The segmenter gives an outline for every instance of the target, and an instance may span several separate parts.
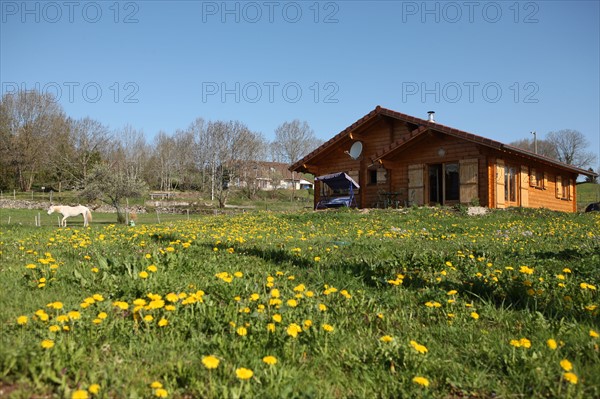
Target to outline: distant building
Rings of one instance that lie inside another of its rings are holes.
[[[292,172],[289,169],[290,164],[277,162],[255,161],[246,161],[240,168],[241,172],[234,180],[234,185],[240,187],[244,187],[250,184],[256,184],[258,189],[268,191],[278,189],[290,189],[295,188],[296,190],[314,188],[313,176],[309,174]]]

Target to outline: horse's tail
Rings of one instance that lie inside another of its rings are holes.
[[[88,208],[86,211],[88,222],[91,222],[92,220],[92,215],[90,210]]]

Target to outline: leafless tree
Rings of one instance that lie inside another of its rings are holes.
[[[583,134],[576,130],[564,129],[557,131],[549,132],[546,137],[546,140],[553,144],[556,148],[558,160],[565,163],[581,168],[587,168],[594,164],[596,160],[596,155],[592,152],[587,151],[589,144],[587,140]]]
[[[170,191],[175,185],[175,167],[176,151],[173,138],[168,135],[164,131],[160,131],[155,138],[154,149],[154,158],[156,162],[157,169],[156,172],[160,178],[160,190],[165,191]]]
[[[249,162],[256,159],[264,149],[264,138],[259,134],[251,131],[242,123],[238,121],[217,121],[208,123],[203,138],[203,144],[207,150],[206,165],[209,169],[211,181],[211,196],[219,201],[219,207],[225,207],[231,188],[239,183],[243,168],[247,167]]]
[[[320,145],[322,142],[315,137],[314,132],[310,127],[306,121],[302,122],[296,119],[291,122],[285,122],[276,128],[275,133],[275,139],[272,143],[272,152],[274,160],[278,162],[286,162],[292,164],[297,161]],[[291,199],[293,200],[295,193],[294,171],[292,173],[292,195]]]
[[[84,189],[80,195],[90,201],[99,200],[114,207],[117,212],[117,221],[122,224],[126,220],[123,207],[123,201],[128,198],[141,197],[147,192],[147,185],[143,180],[129,176],[124,170],[119,170],[115,165],[111,166],[105,163],[95,165],[88,175]]]
[[[315,137],[314,132],[310,127],[306,121],[302,122],[296,119],[291,122],[285,122],[276,128],[275,133],[275,139],[272,144],[272,153],[277,162],[282,162],[293,163],[319,146],[322,142]]]
[[[510,145],[535,153],[537,148],[537,154],[551,158],[558,159],[558,155],[554,144],[546,140],[537,140],[537,143],[530,139],[523,139],[510,143]]]
[[[82,187],[91,168],[106,158],[111,141],[111,135],[108,128],[96,120],[87,117],[79,120],[67,119],[64,128],[54,133],[47,147],[51,155],[49,160],[50,167],[56,177],[60,191],[63,183],[69,183],[75,187]]]
[[[19,188],[23,191],[30,190],[36,178],[42,171],[48,159],[48,144],[53,131],[62,126],[66,117],[62,109],[50,94],[42,94],[36,91],[20,91],[16,93],[5,94],[0,101],[0,151],[2,159],[2,166],[11,173]]]
[[[111,148],[111,158],[109,164],[113,165],[116,170],[125,174],[128,179],[136,180],[139,179],[147,179],[152,176],[153,171],[147,170],[151,149],[147,142],[143,131],[135,129],[131,125],[127,125],[122,128],[114,132],[115,139]]]

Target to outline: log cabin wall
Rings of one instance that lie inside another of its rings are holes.
[[[530,160],[500,152],[489,150],[489,158],[488,169],[494,177],[498,171],[498,164],[511,165],[519,169],[520,177],[517,193],[517,204],[498,205],[498,195],[504,195],[498,192],[498,186],[491,183],[489,189],[490,199],[490,208],[502,208],[510,206],[518,206],[534,208],[544,208],[557,211],[572,212],[577,212],[576,189],[576,174]]]
[[[339,172],[345,172],[358,182],[361,188],[355,194],[358,207],[363,208],[372,207],[376,202],[380,191],[390,191],[389,183],[369,184],[369,170],[372,170],[378,166],[372,164],[369,156],[381,151],[395,141],[409,134],[409,130],[404,122],[383,117],[376,120],[368,126],[352,132],[352,137],[341,141],[331,148],[319,155],[318,159],[313,160],[314,165],[312,169],[316,176]],[[361,156],[356,160],[352,159],[345,151],[349,151],[355,141],[361,141],[363,145]],[[315,206],[320,199],[321,185],[320,182],[315,188]]]
[[[383,166],[391,172],[390,191],[399,193],[401,205],[412,205],[413,199],[409,195],[409,165],[423,165],[423,186],[422,201],[418,201],[415,205],[429,204],[430,193],[428,181],[427,165],[457,163],[467,160],[477,161],[476,175],[476,193],[474,197],[464,203],[475,202],[475,197],[481,205],[486,206],[489,200],[488,185],[488,174],[486,160],[479,145],[456,138],[435,132],[428,134],[417,142],[409,145],[402,151],[383,161]]]

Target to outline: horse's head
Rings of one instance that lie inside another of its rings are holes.
[[[47,213],[50,214],[52,214],[55,210],[55,206],[50,206]]]

